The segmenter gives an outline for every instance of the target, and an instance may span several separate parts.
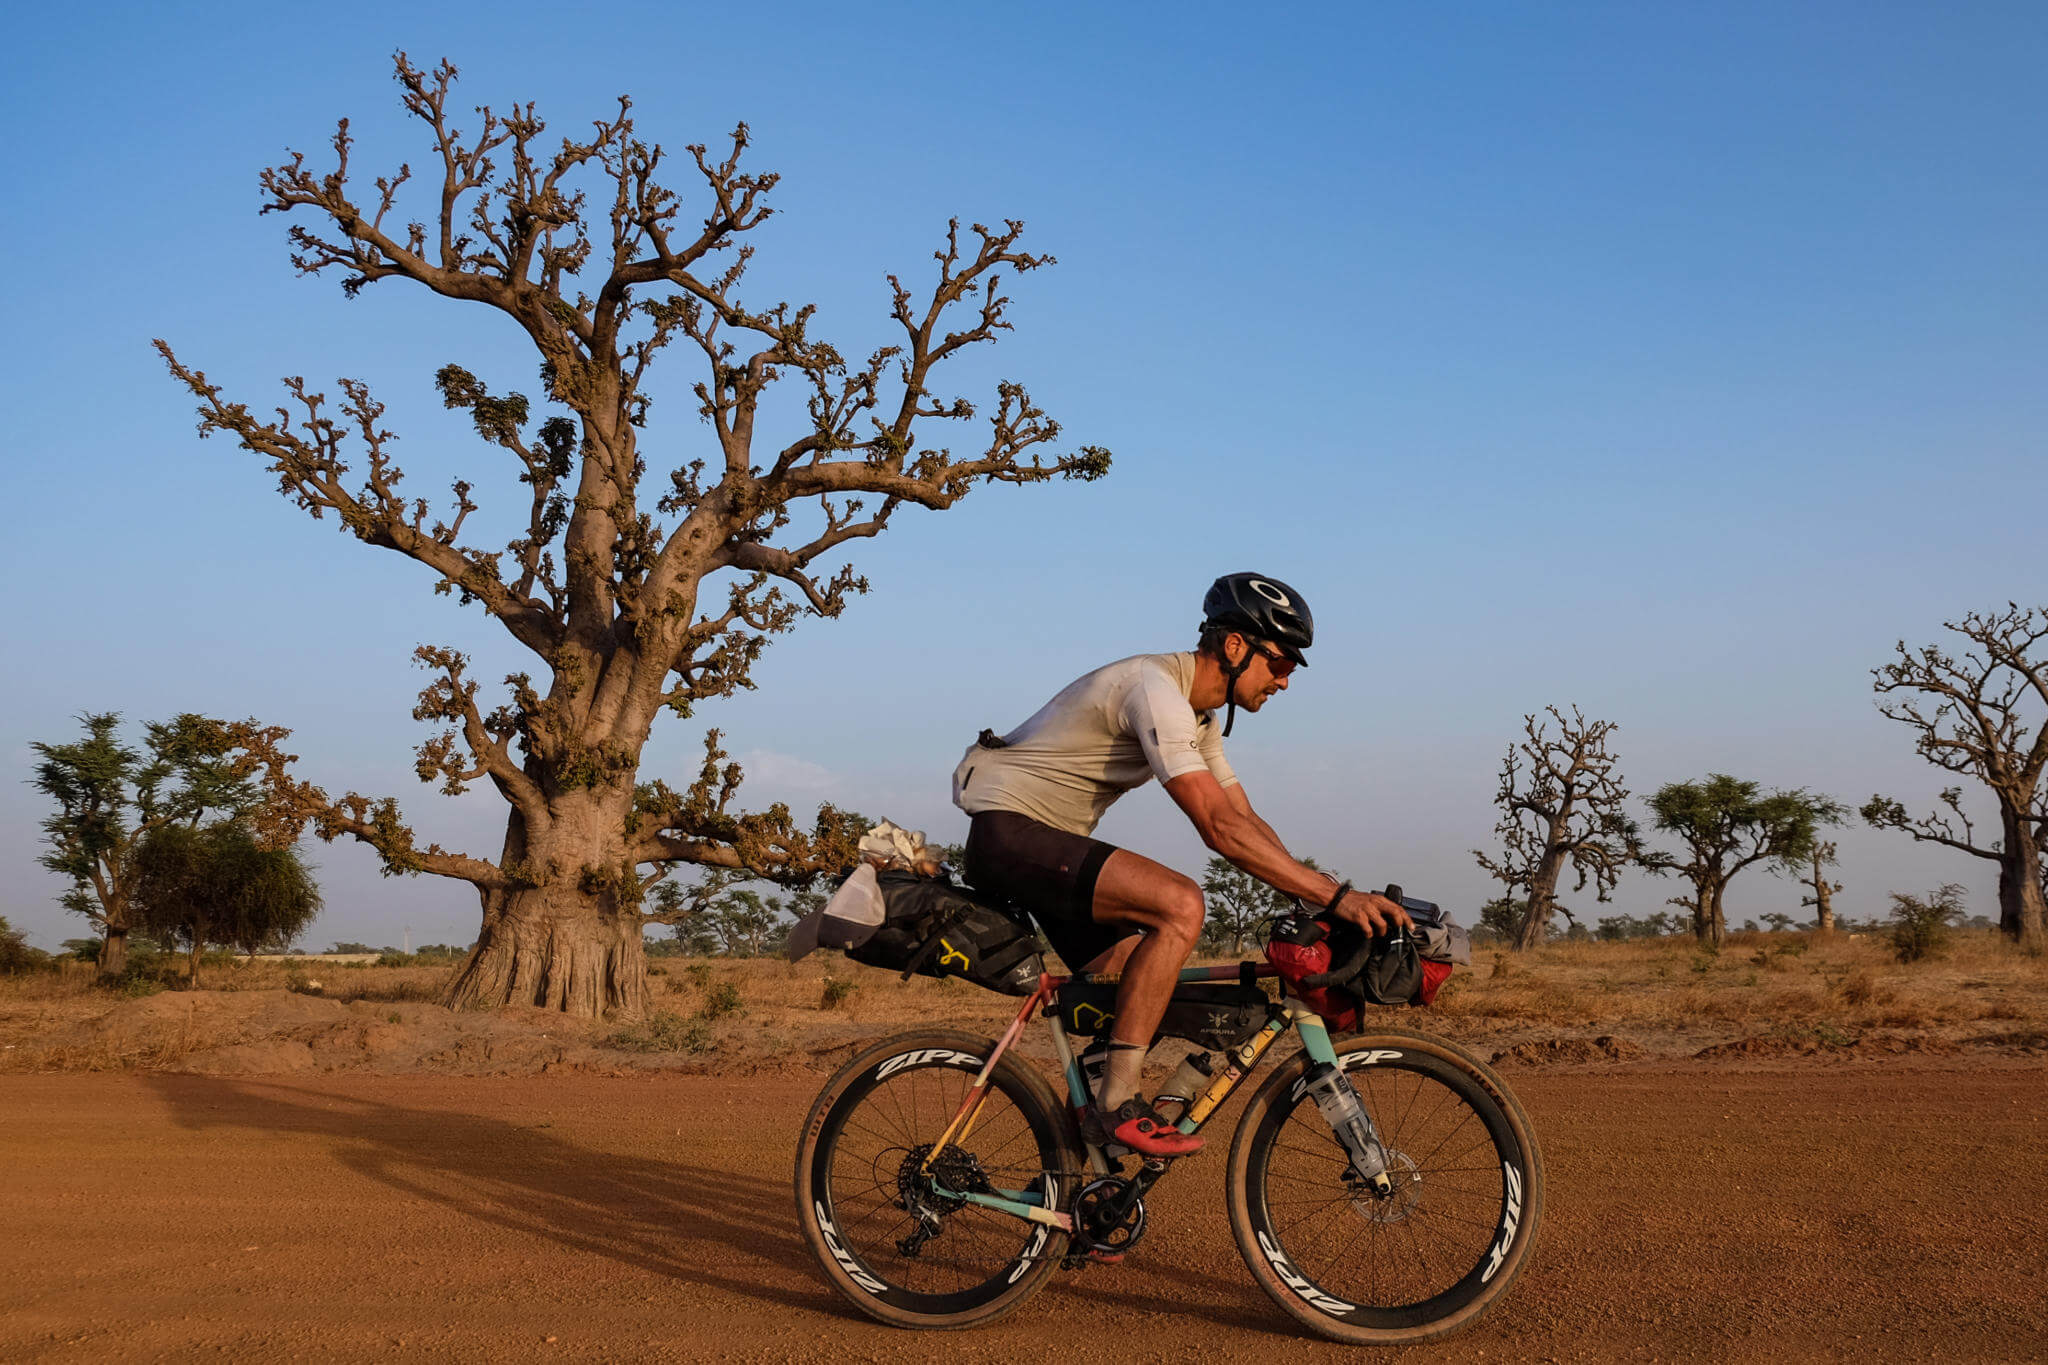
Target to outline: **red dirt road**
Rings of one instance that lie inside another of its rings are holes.
[[[822,1079],[323,1077],[272,1080],[122,1075],[0,1076],[0,1360],[428,1358],[438,1360],[1054,1360],[1323,1359],[1358,1353],[1297,1335],[1240,1266],[1221,1207],[1222,1152],[1189,1161],[1154,1195],[1148,1239],[1124,1266],[1065,1275],[1029,1306],[988,1329],[939,1337],[871,1325],[826,1290],[794,1228],[788,1179],[796,1129]],[[1938,1069],[1900,1064],[1748,1071],[1695,1067],[1510,1074],[1546,1147],[1549,1208],[1534,1262],[1502,1308],[1449,1344],[1400,1353],[1415,1360],[2039,1360],[2048,1355],[2048,1075],[2040,1066]]]

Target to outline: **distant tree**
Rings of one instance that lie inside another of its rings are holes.
[[[1641,853],[1639,826],[1624,810],[1628,796],[1608,746],[1614,723],[1586,720],[1575,705],[1569,718],[1554,705],[1545,709],[1552,720],[1540,721],[1534,713],[1525,716],[1525,739],[1507,749],[1496,799],[1502,813],[1496,831],[1504,847],[1496,857],[1474,849],[1477,862],[1524,905],[1522,922],[1503,938],[1513,947],[1526,950],[1543,942],[1557,906],[1557,886],[1567,865],[1575,873],[1574,891],[1582,891],[1591,880],[1599,902],[1608,901],[1621,869]]]
[[[1836,919],[1831,898],[1843,890],[1843,883],[1827,879],[1826,868],[1836,862],[1836,846],[1835,842],[1816,839],[1808,859],[1805,885],[1811,888],[1811,894],[1801,897],[1801,907],[1814,907],[1816,912],[1815,929],[1821,934],[1830,934],[1836,930]]]
[[[221,821],[199,828],[173,824],[149,831],[134,851],[135,875],[132,906],[136,925],[186,947],[189,955],[188,978],[197,985],[201,953],[208,944],[250,953],[287,947],[318,914],[322,901],[310,871],[294,848],[268,848],[240,821]]]
[[[1794,925],[1795,921],[1793,916],[1780,912],[1765,913],[1761,918],[1766,929],[1772,932],[1781,933],[1788,932]]]
[[[44,966],[49,960],[49,955],[29,944],[24,933],[12,927],[4,916],[0,916],[0,975],[19,973]]]
[[[341,379],[338,404],[300,378],[287,379],[285,408],[243,404],[158,341],[172,375],[198,399],[202,432],[227,434],[277,478],[285,497],[367,545],[414,561],[435,590],[481,608],[533,657],[539,675],[512,673],[501,705],[481,700],[464,653],[429,644],[415,651],[433,677],[413,714],[445,729],[419,746],[418,775],[452,796],[486,780],[506,806],[506,835],[495,859],[419,846],[393,800],[294,785],[297,809],[323,839],[346,835],[371,845],[392,873],[427,873],[473,884],[482,899],[479,944],[445,996],[451,1006],[535,1005],[585,1016],[644,1017],[648,1004],[641,907],[650,879],[677,862],[797,887],[852,864],[854,832],[830,805],[806,828],[781,804],[749,814],[734,804],[742,773],[706,731],[702,766],[678,788],[641,771],[653,725],[755,686],[750,672],[771,639],[807,616],[836,618],[867,580],[827,557],[882,532],[907,505],[941,512],[980,487],[1101,477],[1111,458],[1099,447],[1048,455],[1061,430],[1016,382],[1001,381],[984,411],[945,388],[950,360],[1008,330],[1006,278],[1054,263],[1019,248],[1023,224],[947,226],[924,284],[889,277],[883,308],[896,341],[848,356],[813,332],[816,307],[748,301],[742,285],[777,176],[742,168],[750,134],[741,124],[722,153],[690,145],[679,188],[661,146],[640,138],[625,101],[572,137],[551,136],[530,103],[459,118],[453,65],[418,68],[401,52],[394,61],[404,109],[418,121],[434,176],[411,209],[408,166],[363,183],[346,119],[324,167],[297,153],[260,176],[265,210],[291,215],[292,262],[303,274],[336,273],[348,296],[404,280],[521,333],[541,371],[541,397],[498,391],[452,362],[434,376],[445,406],[469,413],[479,437],[508,467],[514,537],[500,548],[473,539],[474,483],[458,479],[443,519],[404,494],[383,407],[360,380]],[[698,380],[661,383],[656,371],[674,343],[692,356]],[[980,435],[956,441],[943,432],[978,419]],[[658,420],[671,402],[684,422],[665,432]]]
[[[1875,794],[1861,811],[1867,822],[1995,862],[1999,869],[2000,927],[2010,939],[2036,948],[2048,943],[2048,891],[2044,891],[2043,843],[2048,840],[2048,816],[2041,777],[2048,764],[2048,661],[2048,609],[2021,609],[2011,602],[2004,614],[1969,614],[1943,627],[1964,641],[1960,658],[1933,644],[1913,653],[1900,640],[1895,661],[1873,671],[1880,713],[1914,731],[1916,752],[1937,766],[1987,787],[1998,809],[1998,837],[1979,837],[1964,810],[1961,785],[1942,790],[1939,810],[1915,819],[1897,799]]]
[[[367,954],[379,951],[364,943],[352,941],[341,941],[333,944],[328,951],[333,954]]]
[[[1205,952],[1240,954],[1265,920],[1287,912],[1294,905],[1293,900],[1220,857],[1212,857],[1206,864],[1202,887],[1207,911],[1200,944]],[[1301,859],[1305,866],[1321,870],[1313,857]]]
[[[1478,924],[1471,930],[1475,941],[1489,944],[1509,944],[1516,941],[1527,912],[1526,902],[1512,897],[1499,897],[1487,902],[1481,907]]]
[[[260,818],[268,835],[280,838],[276,810],[256,781],[260,774],[273,789],[292,759],[276,748],[289,732],[253,721],[225,722],[190,713],[147,726],[140,751],[119,741],[117,712],[82,715],[85,738],[70,744],[32,743],[39,757],[31,784],[58,804],[58,813],[43,821],[46,849],[41,864],[71,880],[61,902],[67,910],[84,916],[102,933],[98,961],[102,976],[119,976],[126,967],[136,847],[152,832],[175,825],[194,825],[208,816]]]
[[[1798,790],[1762,793],[1758,783],[1712,773],[1701,781],[1668,783],[1649,799],[1658,829],[1677,835],[1687,846],[1683,858],[1660,853],[1645,855],[1644,865],[1655,871],[1677,873],[1692,882],[1692,895],[1671,898],[1670,903],[1691,911],[1695,935],[1702,942],[1718,947],[1726,934],[1722,900],[1728,883],[1744,868],[1759,862],[1774,870],[1797,870],[1809,859],[1818,828],[1839,822],[1846,809],[1830,798]]]
[[[722,955],[734,957],[758,957],[776,950],[786,936],[787,926],[783,921],[784,903],[780,898],[761,894],[751,889],[738,889],[726,892],[708,913],[709,927],[717,937]]]
[[[1676,933],[1683,927],[1683,922],[1677,917],[1666,912],[1657,912],[1649,916],[1639,917],[1626,915],[1605,917],[1599,920],[1595,932],[1596,937],[1609,941],[1661,937]]]
[[[1963,886],[1950,882],[1925,898],[1901,893],[1891,893],[1892,909],[1889,922],[1889,938],[1900,962],[1912,962],[1940,954],[1947,946],[1951,927],[1962,922],[1966,914]]]

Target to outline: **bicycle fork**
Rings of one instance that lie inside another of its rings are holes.
[[[1309,1071],[1301,1084],[1325,1118],[1349,1160],[1348,1174],[1368,1183],[1377,1197],[1390,1197],[1395,1189],[1388,1173],[1386,1151],[1348,1075],[1339,1065],[1322,1018],[1292,999],[1287,1007],[1310,1060]]]

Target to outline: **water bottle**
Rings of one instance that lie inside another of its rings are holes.
[[[1318,1063],[1311,1069],[1306,1088],[1352,1158],[1352,1165],[1362,1179],[1371,1179],[1384,1171],[1386,1165],[1383,1153],[1355,1091],[1338,1069],[1326,1063]]]
[[[1195,1096],[1206,1090],[1214,1071],[1210,1054],[1203,1052],[1190,1052],[1180,1063],[1178,1067],[1157,1092],[1157,1100],[1159,1104],[1174,1103],[1185,1107]]]

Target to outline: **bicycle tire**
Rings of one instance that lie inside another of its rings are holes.
[[[995,1045],[985,1038],[954,1030],[921,1030],[882,1041],[852,1059],[826,1084],[806,1119],[796,1158],[795,1187],[799,1224],[828,1281],[862,1312],[891,1325],[924,1329],[958,1329],[986,1324],[1013,1310],[1043,1286],[1068,1251],[1068,1233],[998,1211],[932,1196],[916,1160],[941,1136]],[[1082,1155],[1071,1119],[1037,1071],[1008,1054],[996,1063],[981,1113],[965,1142],[950,1144],[953,1177],[971,1184],[977,1174],[994,1189],[1035,1192],[1050,1186],[1055,1210],[1070,1202],[1081,1181]],[[939,1229],[907,1255],[902,1244],[920,1227],[912,1198]]]
[[[1434,1340],[1465,1329],[1501,1300],[1528,1262],[1543,1210],[1544,1168],[1528,1117],[1497,1075],[1475,1058],[1441,1039],[1403,1030],[1381,1030],[1335,1043],[1339,1063],[1351,1078],[1389,1154],[1396,1192],[1385,1200],[1344,1179],[1348,1158],[1304,1086],[1311,1062],[1304,1052],[1281,1066],[1250,1100],[1232,1142],[1225,1197],[1238,1249],[1260,1287],[1296,1321],[1332,1339],[1360,1345],[1404,1345]]]

